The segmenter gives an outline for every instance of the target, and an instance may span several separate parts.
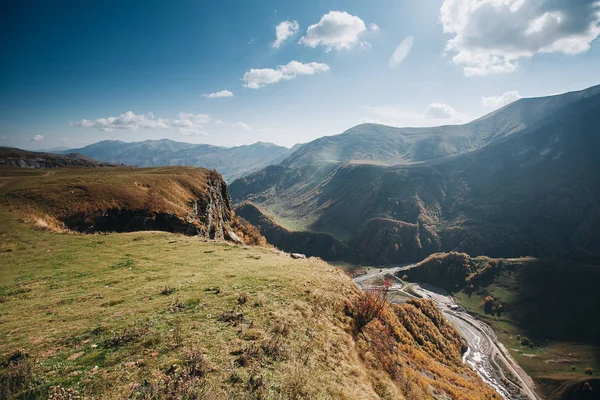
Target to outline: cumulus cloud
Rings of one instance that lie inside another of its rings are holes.
[[[492,73],[510,73],[517,69],[519,59],[529,57],[541,53],[560,53],[572,55],[587,51],[593,42],[600,34],[600,2],[596,0],[534,0],[444,0],[439,13],[444,32],[453,36],[447,43],[446,50],[454,54],[452,60],[456,64],[462,66],[466,76],[480,76]]]
[[[130,111],[115,117],[101,118],[94,120],[83,119],[78,122],[70,124],[72,125],[87,128],[97,128],[106,131],[111,131],[115,129],[127,129],[135,131],[141,128],[146,129],[167,128],[168,119],[156,118],[153,113],[142,114],[138,115]]]
[[[222,91],[211,93],[206,93],[201,96],[203,97],[212,99],[215,98],[221,98],[232,97],[233,95],[233,93],[231,91],[227,90],[220,90]]]
[[[431,119],[443,119],[460,120],[462,119],[462,115],[449,105],[441,103],[431,103],[425,111],[424,116]]]
[[[374,106],[366,107],[366,110],[371,116],[361,119],[361,122],[369,122],[387,125],[407,127],[408,126],[414,127],[435,126],[445,124],[460,124],[468,121],[469,117],[459,112],[449,105],[440,103],[432,103],[422,112],[412,110],[400,105]]]
[[[178,128],[177,132],[181,135],[186,136],[204,136],[208,135],[204,130],[204,125],[212,120],[209,114],[180,113],[177,119],[173,120],[171,125]]]
[[[496,109],[502,107],[519,99],[523,97],[515,90],[506,92],[501,95],[487,97],[483,96],[481,97],[482,105],[487,108]]]
[[[324,15],[317,24],[309,26],[306,33],[299,41],[299,43],[309,47],[315,48],[318,46],[325,46],[327,51],[336,50],[350,49],[361,43],[365,48],[369,45],[365,42],[361,42],[361,37],[368,31],[364,21],[360,18],[345,12],[335,11],[331,11]],[[371,24],[368,29],[374,33],[380,29],[377,25]]]
[[[32,141],[40,141],[44,140],[44,136],[38,134],[31,138]]]
[[[389,60],[388,65],[390,69],[394,69],[398,67],[404,60],[408,55],[413,46],[414,40],[412,36],[408,36],[399,44],[392,55]]]
[[[284,42],[290,37],[295,35],[299,30],[299,25],[297,21],[284,21],[276,26],[276,40],[272,43],[272,47],[279,48],[283,42]]]
[[[251,130],[251,127],[247,124],[243,122],[238,122],[233,125],[233,128],[240,131],[247,131]]]
[[[282,80],[288,80],[296,78],[299,75],[312,75],[318,72],[325,72],[330,70],[329,66],[327,64],[314,62],[304,64],[297,61],[292,61],[287,64],[278,66],[274,69],[267,68],[261,69],[252,69],[246,72],[242,79],[245,83],[242,85],[245,87],[254,89],[258,89],[267,85],[276,83]]]

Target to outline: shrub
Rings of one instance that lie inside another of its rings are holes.
[[[355,323],[355,328],[356,332],[359,332],[374,319],[378,317],[387,303],[387,296],[391,287],[391,283],[389,279],[384,282],[383,286],[377,289],[365,291],[351,307],[351,310],[347,310],[348,314],[352,315]]]
[[[521,340],[521,345],[525,346],[529,346],[531,343],[530,339],[527,337],[523,337]]]
[[[493,311],[494,303],[494,298],[490,296],[486,296],[484,300],[484,312],[487,314],[491,313]]]
[[[23,350],[14,350],[6,355],[0,366],[6,369],[0,375],[0,398],[26,398],[34,392],[37,385],[34,374],[34,362],[29,355]]]
[[[165,285],[161,291],[160,294],[163,295],[169,295],[175,292],[176,289],[168,285]]]
[[[248,300],[248,294],[244,292],[243,292],[239,294],[238,297],[237,301],[240,306],[245,304]]]
[[[593,372],[592,368],[586,368],[585,371],[586,374],[591,375],[593,374]]]
[[[229,323],[236,325],[243,321],[243,313],[239,312],[237,312],[234,310],[227,310],[223,312],[219,318],[221,321]]]
[[[208,373],[209,369],[209,365],[205,355],[197,349],[189,349],[184,352],[184,365],[186,369],[187,374],[192,377],[204,377]]]

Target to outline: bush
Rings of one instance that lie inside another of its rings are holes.
[[[377,289],[365,291],[351,307],[351,309],[346,312],[353,317],[355,324],[355,331],[359,332],[374,319],[378,317],[387,303],[387,296],[391,287],[391,283],[389,279],[384,282],[383,286]]]
[[[168,285],[165,285],[161,291],[160,294],[163,295],[169,295],[175,292],[176,289]]]
[[[523,337],[521,340],[521,345],[525,346],[529,346],[533,344],[532,343],[528,337]]]
[[[591,375],[593,374],[593,372],[592,368],[586,368],[585,371],[586,374]]]
[[[486,296],[484,300],[484,312],[487,314],[493,312],[494,302],[494,298],[490,296]]]
[[[3,362],[0,365],[5,369],[0,376],[0,398],[26,398],[30,395],[35,392],[37,384],[34,374],[34,362],[29,355],[23,350],[15,350],[5,355]]]
[[[237,301],[240,306],[245,304],[248,300],[248,294],[244,292],[243,292],[239,294],[238,297]]]

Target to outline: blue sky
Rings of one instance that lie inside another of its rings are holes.
[[[31,149],[81,146],[105,139],[131,141],[165,138],[173,140],[229,146],[267,141],[287,146],[338,133],[365,121],[400,126],[428,126],[466,122],[520,97],[541,96],[589,87],[600,83],[599,6],[592,0],[449,0],[297,1],[211,1],[152,2],[76,1],[67,2],[25,1],[6,5],[1,17],[0,30],[4,57],[0,69],[0,144]]]

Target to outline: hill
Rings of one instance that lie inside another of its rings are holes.
[[[100,163],[79,153],[70,152],[63,155],[58,155],[50,153],[38,152],[34,152],[13,148],[8,148],[0,147],[0,165],[27,168],[47,168],[70,167],[76,167],[93,168],[103,166],[110,166],[110,163]]]
[[[536,382],[540,392],[548,399],[582,399],[595,398],[585,385],[588,381],[594,388],[598,387],[597,371],[600,367],[600,323],[589,316],[595,313],[600,300],[600,295],[596,289],[596,283],[600,277],[600,268],[596,265],[589,265],[546,259],[494,259],[486,257],[472,258],[463,253],[433,254],[409,270],[399,272],[411,281],[425,281],[443,287],[453,293],[468,311],[487,323],[493,328],[504,345],[526,371]]]
[[[39,227],[60,231],[69,230],[89,233],[100,232],[127,232],[149,230],[156,230],[200,236],[211,239],[224,239],[254,243],[264,241],[255,229],[235,215],[225,182],[217,172],[198,168],[186,167],[169,167],[145,169],[120,168],[76,169],[58,169],[49,174],[42,174],[7,168],[1,170],[3,189],[2,201],[4,205]]]
[[[521,131],[551,116],[556,112],[578,101],[600,94],[600,85],[585,90],[540,98],[527,98],[521,99],[483,117],[466,124],[423,128],[398,128],[375,124],[362,124],[349,129],[340,135],[322,137],[302,146],[280,163],[284,166],[294,168],[325,163],[342,163],[346,162],[369,163],[377,165],[405,165],[427,161],[464,153],[478,149]]]
[[[64,152],[75,152],[83,154],[96,160],[101,161],[142,167],[165,166],[193,166],[216,170],[223,175],[227,182],[261,169],[268,165],[279,163],[290,153],[290,149],[269,143],[259,142],[255,144],[228,148],[202,144],[196,144],[177,142],[167,139],[128,143],[120,141],[102,141],[82,148],[69,150]]]
[[[386,304],[376,317],[358,326],[364,295],[344,272],[316,258],[296,260],[272,248],[251,247],[166,232],[135,232],[92,234],[59,233],[41,224],[36,228],[34,216],[59,218],[80,202],[91,212],[105,206],[132,209],[145,200],[143,194],[154,188],[165,203],[158,208],[148,202],[145,209],[150,215],[159,208],[178,216],[184,204],[217,195],[223,203],[210,208],[223,226],[234,217],[229,211],[221,178],[211,171],[189,168],[58,170],[53,174],[6,167],[0,175],[5,183],[0,189],[0,316],[0,398],[142,398],[146,399],[187,398],[227,399],[232,398],[354,398],[369,399],[392,398],[421,399],[428,398],[501,399],[460,359],[465,346],[457,331],[443,319],[430,301],[420,300],[401,305]]]
[[[355,250],[357,259],[372,263],[398,263],[418,261],[437,251],[461,251],[474,256],[509,257],[528,255],[539,257],[555,256],[582,261],[599,260],[600,207],[599,152],[600,103],[599,86],[584,91],[545,98],[520,100],[468,125],[472,127],[481,124],[494,130],[476,130],[479,144],[462,147],[459,153],[446,156],[437,150],[432,153],[438,158],[418,162],[414,157],[405,165],[381,165],[393,159],[362,154],[359,161],[347,149],[369,149],[364,140],[352,141],[354,135],[350,132],[331,138],[318,139],[330,141],[338,156],[324,160],[322,151],[307,152],[317,141],[304,145],[282,163],[235,181],[229,186],[234,202],[250,200],[285,225],[289,220],[300,230],[332,234]],[[391,145],[377,133],[370,133],[370,147],[377,146],[397,154],[407,148]],[[445,140],[454,140],[456,127],[440,127],[448,136]],[[427,147],[432,134],[415,142],[413,148]]]

